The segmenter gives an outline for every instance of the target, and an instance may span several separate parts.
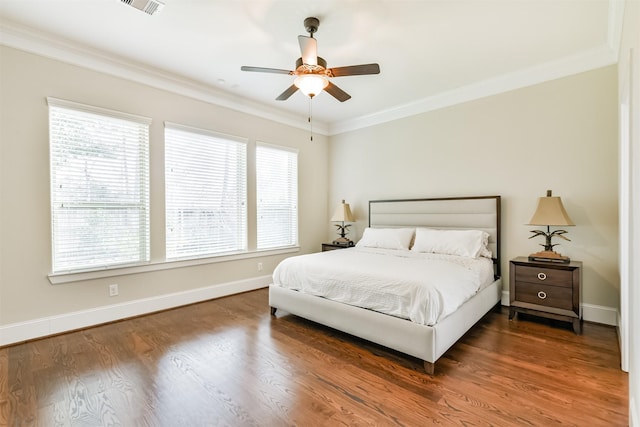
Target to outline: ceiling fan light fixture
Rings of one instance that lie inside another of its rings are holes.
[[[295,79],[294,84],[303,94],[310,98],[312,98],[321,92],[325,88],[328,86],[329,82],[328,78],[324,75],[316,74],[302,74]]]

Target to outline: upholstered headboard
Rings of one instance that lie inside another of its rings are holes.
[[[500,196],[475,196],[473,197],[464,197],[388,200],[373,200],[369,202],[369,226],[374,228],[391,227],[424,227],[442,229],[470,229],[486,231],[489,235],[489,248],[492,252],[496,266],[496,275],[500,276]]]

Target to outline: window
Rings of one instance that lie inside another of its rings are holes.
[[[166,197],[166,249],[167,259],[202,257],[243,251],[247,250],[246,173],[246,140],[208,131],[165,122],[165,175]]]
[[[257,144],[256,151],[257,219],[257,249],[265,249],[298,245],[298,204],[297,179],[298,153],[292,150],[265,144]]]
[[[53,267],[53,272],[99,269],[119,265],[140,263],[149,261],[149,165],[148,155],[150,119],[51,98],[47,98],[49,109]]]

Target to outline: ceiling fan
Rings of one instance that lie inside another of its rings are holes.
[[[325,60],[317,55],[317,42],[313,35],[319,28],[319,20],[314,17],[309,17],[304,20],[304,27],[310,36],[298,36],[301,53],[301,57],[296,60],[296,67],[294,71],[281,69],[247,66],[242,66],[241,71],[261,72],[292,75],[296,76],[295,82],[275,99],[281,101],[286,100],[299,89],[307,96],[312,98],[324,90],[341,102],[346,101],[352,97],[330,81],[329,78],[358,75],[380,74],[380,66],[376,63],[328,68]]]

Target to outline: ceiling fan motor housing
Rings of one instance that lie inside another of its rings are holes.
[[[313,17],[309,17],[304,20],[304,26],[307,32],[311,34],[311,38],[313,35],[318,29],[319,25],[319,21],[317,18]]]
[[[296,61],[296,71],[302,73],[307,73],[322,72],[327,69],[327,65],[326,60],[318,56],[317,59],[317,65],[310,68],[310,66],[304,63],[302,58],[298,58]]]

